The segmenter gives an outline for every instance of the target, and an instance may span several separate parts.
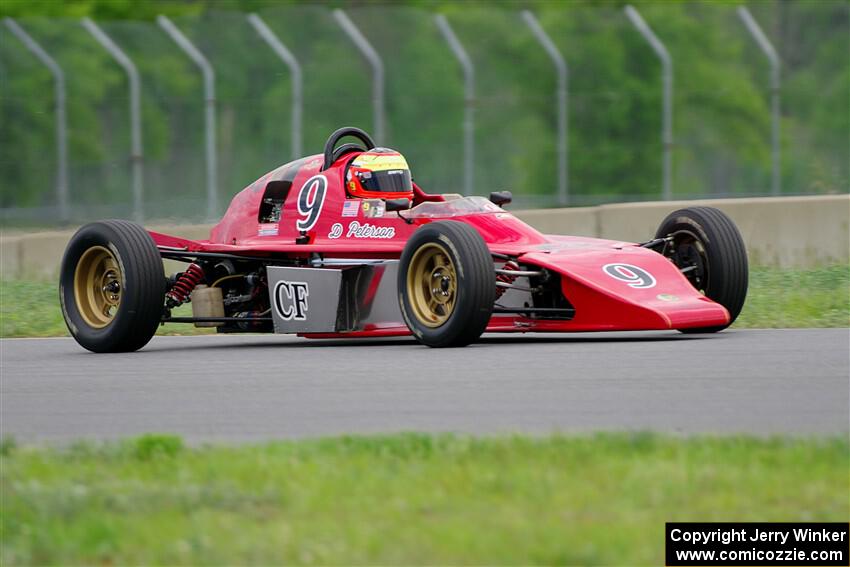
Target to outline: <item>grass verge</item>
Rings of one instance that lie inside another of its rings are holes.
[[[236,447],[184,447],[179,438],[153,435],[106,445],[80,444],[62,449],[5,447],[0,476],[3,510],[0,520],[0,563],[5,564],[305,564],[663,564],[664,521],[846,521],[848,517],[848,440],[840,439],[675,438],[648,434],[605,434],[577,436],[477,438],[402,434],[382,437],[348,437]]]
[[[748,294],[744,307],[734,327],[739,328],[845,327],[850,326],[850,268],[846,264],[806,270],[766,268],[755,268],[751,270]]]
[[[766,268],[752,268],[750,276],[750,287],[744,308],[734,328],[845,327],[850,325],[850,267],[838,266],[806,270]],[[0,286],[0,337],[20,337],[63,336],[68,334],[59,309],[57,284],[50,282],[1,281]],[[198,334],[215,333],[210,329],[198,329],[191,325],[173,324],[161,327],[158,334]],[[187,305],[175,310],[176,316],[191,316],[191,308]]]
[[[59,304],[58,284],[54,282],[40,282],[7,280],[0,282],[0,338],[70,336],[64,322]],[[156,333],[165,335],[206,334],[215,334],[215,329],[198,328],[188,324],[161,325]],[[186,304],[172,311],[174,316],[191,316],[191,305]]]

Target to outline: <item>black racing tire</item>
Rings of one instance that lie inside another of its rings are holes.
[[[439,221],[427,224],[417,230],[406,244],[400,260],[398,279],[399,304],[405,323],[418,341],[430,347],[461,347],[476,341],[485,330],[492,314],[495,299],[496,281],[492,256],[484,240],[472,226],[456,221]]]
[[[59,293],[63,316],[70,333],[81,346],[93,352],[107,353],[136,351],[146,345],[155,333],[164,311],[164,298],[166,283],[161,256],[151,236],[140,225],[124,220],[107,220],[87,224],[77,231],[67,245],[61,264]]]
[[[667,254],[680,269],[694,267],[685,274],[696,289],[712,300],[724,306],[730,314],[730,322],[725,325],[701,328],[679,329],[684,333],[710,333],[723,330],[734,322],[740,313],[746,298],[748,286],[748,262],[745,244],[734,222],[723,211],[710,207],[690,207],[675,211],[666,217],[658,229],[656,238],[673,237],[672,247],[668,246]]]

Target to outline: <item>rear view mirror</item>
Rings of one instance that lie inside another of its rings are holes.
[[[396,199],[389,199],[385,201],[385,209],[387,212],[391,212],[407,210],[410,208],[411,201],[406,198],[400,198]]]
[[[512,202],[512,192],[507,190],[501,191],[491,192],[489,198],[490,201],[500,207],[504,205],[508,204]]]

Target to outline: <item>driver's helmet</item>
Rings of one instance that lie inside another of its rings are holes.
[[[373,148],[358,155],[352,160],[347,169],[346,178],[346,187],[348,192],[352,197],[365,198],[390,199],[404,198],[413,199],[413,191],[411,174],[405,158],[397,151],[386,148]]]

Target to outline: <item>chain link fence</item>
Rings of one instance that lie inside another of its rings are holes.
[[[374,111],[381,108],[384,144],[405,153],[417,183],[429,192],[463,192],[468,172],[477,195],[509,188],[518,207],[559,206],[559,119],[558,74],[551,58],[518,10],[466,3],[442,12],[472,64],[475,97],[469,99],[462,66],[429,10],[395,5],[358,5],[343,12],[379,56],[383,88],[377,91],[375,69],[346,32],[332,10],[320,5],[280,5],[256,14],[294,58],[303,78],[301,127],[293,103],[293,71],[243,12],[213,12],[170,20],[203,56],[214,73],[214,101],[205,93],[202,70],[156,21],[96,21],[97,26],[139,70],[142,154],[133,153],[128,73],[79,20],[22,18],[13,21],[56,62],[65,78],[67,127],[67,209],[61,207],[55,76],[8,25],[0,26],[0,214],[4,226],[51,225],[109,217],[200,221],[223,212],[232,195],[267,171],[294,158],[299,138],[305,154],[319,153],[328,134],[344,124],[371,131],[380,126]],[[637,5],[641,15],[672,56],[672,198],[771,195],[771,66],[732,4],[695,3]],[[655,52],[618,5],[557,3],[534,6],[534,14],[568,68],[568,166],[569,206],[662,198],[662,66]],[[850,115],[850,10],[845,2],[754,4],[751,12],[776,47],[782,62],[780,141],[781,195],[847,192]],[[465,173],[464,119],[473,118],[473,170]],[[207,104],[214,114],[214,178],[209,175]],[[133,163],[141,162],[141,200],[134,200]]]

